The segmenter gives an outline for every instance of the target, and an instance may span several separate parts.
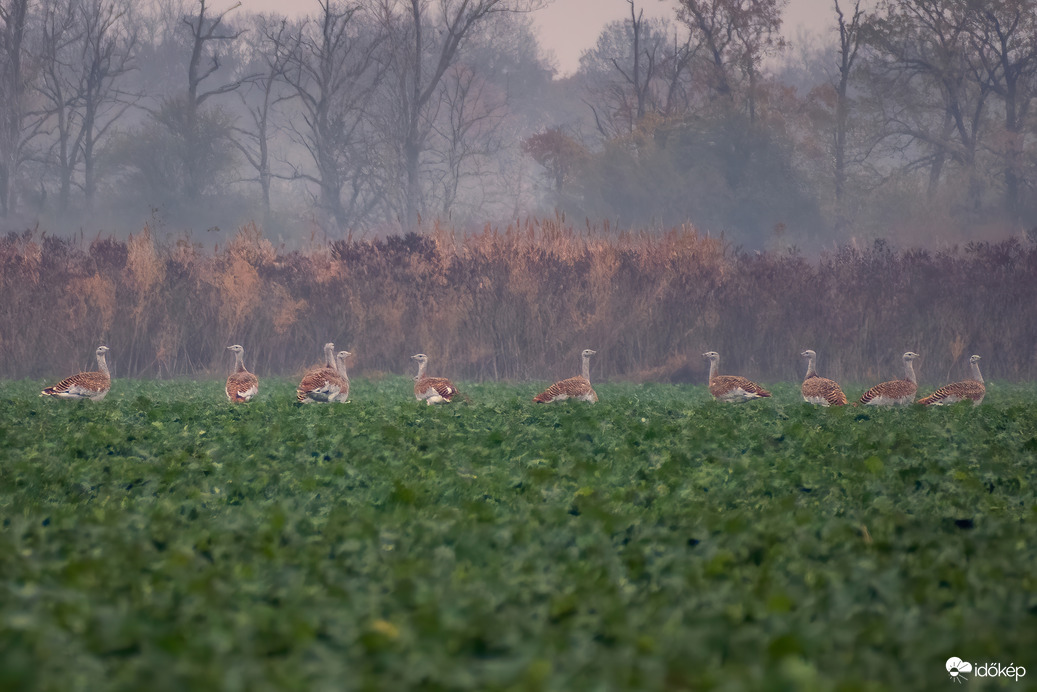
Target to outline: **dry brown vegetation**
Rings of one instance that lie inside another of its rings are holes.
[[[318,359],[321,345],[329,339],[355,353],[352,373],[411,372],[410,354],[428,352],[436,373],[466,379],[547,379],[576,373],[581,348],[599,350],[591,371],[599,378],[698,381],[705,377],[704,349],[720,350],[723,370],[770,381],[801,378],[800,350],[816,349],[822,374],[850,381],[868,381],[899,374],[899,354],[908,349],[921,353],[920,378],[931,383],[964,374],[968,354],[981,353],[986,374],[995,378],[1034,379],[1037,362],[1037,246],[1018,240],[970,245],[941,251],[898,251],[881,241],[867,248],[846,247],[811,260],[795,253],[742,253],[686,227],[652,233],[572,228],[562,220],[534,220],[466,236],[437,227],[430,234],[321,243],[301,252],[275,248],[254,224],[241,228],[231,244],[208,251],[187,238],[158,243],[147,227],[126,242],[104,237],[87,244],[32,231],[0,238],[0,375],[9,378],[53,376],[90,364],[95,345],[109,344],[114,375],[147,377],[224,372],[232,366],[224,347],[243,343],[249,367],[261,375],[294,374]]]

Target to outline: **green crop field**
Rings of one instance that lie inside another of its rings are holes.
[[[953,684],[943,666],[950,656],[1029,668],[1020,682],[971,678],[972,688],[1032,689],[1037,662],[1037,387],[994,383],[981,408],[817,409],[798,401],[798,385],[777,385],[772,399],[736,406],[713,403],[702,386],[611,384],[597,386],[602,402],[534,406],[535,383],[470,385],[470,400],[432,408],[412,401],[409,378],[354,382],[350,404],[296,406],[291,381],[264,379],[258,400],[239,407],[225,403],[221,382],[118,381],[102,403],[39,399],[40,382],[0,383],[0,690],[82,690],[946,690]]]

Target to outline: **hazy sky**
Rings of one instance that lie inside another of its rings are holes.
[[[581,52],[593,46],[604,25],[611,21],[629,17],[629,6],[626,0],[555,0],[548,7],[535,13],[534,20],[539,29],[541,46],[554,53],[560,73],[564,75],[576,70]],[[814,31],[822,31],[832,23],[833,13],[831,0],[790,0],[785,15],[785,36],[795,37],[797,26],[802,25]],[[243,6],[256,11],[275,11],[285,14],[297,14],[316,11],[317,3],[313,0],[243,0]],[[676,0],[638,0],[637,4],[644,9],[646,17],[675,17]],[[220,9],[231,4],[231,1],[212,3],[213,9]]]

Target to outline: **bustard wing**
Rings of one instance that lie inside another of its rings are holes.
[[[917,402],[924,405],[937,405],[945,403],[955,403],[967,398],[977,404],[981,402],[985,395],[985,385],[979,381],[971,380],[966,380],[943,386]]]
[[[913,397],[917,390],[917,385],[909,380],[892,380],[874,386],[863,394],[858,403],[863,404],[867,404],[878,397],[898,400]]]
[[[414,390],[415,394],[418,399],[426,399],[436,395],[449,402],[458,392],[457,388],[447,378],[435,377],[423,377],[415,382]]]
[[[344,387],[344,382],[337,371],[327,368],[320,368],[307,372],[304,376],[297,389],[297,398],[300,403],[310,400],[325,402],[338,393]]]
[[[571,398],[592,397],[593,401],[597,401],[597,396],[588,380],[581,376],[577,376],[555,382],[543,392],[534,397],[534,403],[550,403],[562,397]]]
[[[337,395],[334,396],[334,401],[339,402],[344,402],[348,401],[350,386],[350,382],[348,377],[340,377],[340,389]]]
[[[258,378],[252,373],[245,371],[240,371],[234,373],[227,378],[226,387],[225,391],[228,398],[231,402],[239,403],[249,401],[258,391]]]
[[[829,405],[833,406],[846,405],[848,402],[838,383],[830,379],[815,376],[807,379],[803,382],[801,389],[802,396],[806,400],[824,400]]]
[[[709,390],[714,397],[721,398],[735,390],[740,389],[748,394],[760,397],[770,397],[771,393],[752,381],[740,376],[726,375],[720,375],[709,381]]]
[[[88,398],[95,399],[102,398],[110,389],[110,376],[100,371],[91,371],[76,374],[64,379],[54,386],[43,389],[41,394],[63,398]]]

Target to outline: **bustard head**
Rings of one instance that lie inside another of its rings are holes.
[[[97,348],[95,352],[97,356],[102,356],[108,352],[110,351],[109,347],[102,345]]]
[[[241,354],[244,350],[241,345],[233,345],[226,348],[236,354]]]
[[[801,353],[801,357],[808,358],[816,358],[816,351],[808,349]]]
[[[347,350],[343,350],[336,353],[336,358],[341,361],[344,361],[353,354]]]
[[[978,361],[982,358],[978,355],[972,355],[969,360],[970,364],[974,364],[979,362]]]
[[[584,358],[588,358],[593,355],[597,353],[595,350],[590,349],[586,349],[582,351],[581,356]]]
[[[903,360],[906,362],[912,361],[920,356],[914,352],[908,351],[903,354]]]
[[[328,342],[323,346],[323,350],[328,351],[334,351],[334,343],[332,342]]]
[[[428,357],[425,353],[420,353],[411,356],[411,359],[416,361],[420,364],[426,364],[428,361]]]
[[[718,361],[720,356],[718,352],[714,351],[710,351],[702,354],[704,358],[710,361]]]

